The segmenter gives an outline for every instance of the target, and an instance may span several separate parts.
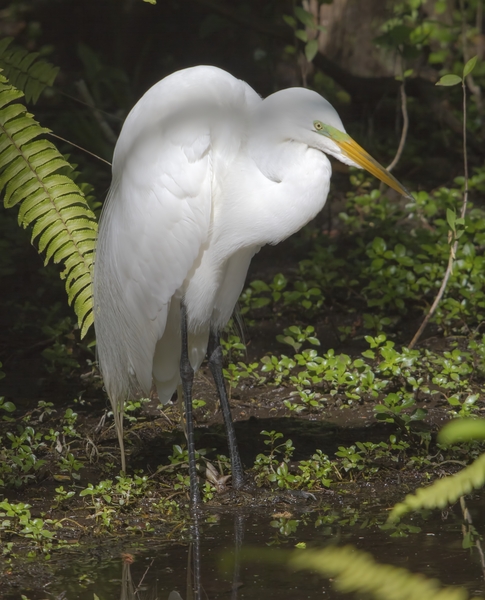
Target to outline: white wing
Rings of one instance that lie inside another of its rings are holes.
[[[128,116],[115,149],[112,186],[101,218],[94,274],[95,323],[98,355],[105,385],[116,413],[120,411],[122,403],[133,388],[141,387],[147,394],[151,386],[153,357],[156,345],[164,333],[172,297],[180,297],[184,283],[209,239],[214,188],[220,175],[213,172],[214,164],[221,165],[221,159],[214,160],[215,139],[228,140],[231,136],[227,126],[235,114],[244,114],[247,108],[260,99],[247,84],[214,67],[195,67],[171,75],[152,87],[137,104]],[[223,142],[218,143],[218,153]]]

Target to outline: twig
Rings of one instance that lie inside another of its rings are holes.
[[[91,104],[89,104],[78,97],[70,94],[66,92],[62,89],[53,85],[53,89],[59,94],[83,106],[90,108],[92,108]],[[122,123],[124,119],[119,116],[106,111],[96,106],[96,110],[103,115],[105,115],[108,119],[116,121]]]
[[[407,98],[405,88],[405,81],[403,75],[403,79],[400,87],[401,103],[401,108],[403,119],[403,125],[399,145],[395,156],[391,163],[387,166],[387,170],[390,171],[396,166],[400,159],[404,148],[407,136],[409,125],[409,118],[407,108]]]
[[[117,141],[117,137],[101,113],[96,106],[93,98],[84,80],[81,80],[75,83],[76,87],[86,103],[90,108],[104,135],[107,140],[114,145]]]
[[[453,268],[454,258],[458,243],[456,240],[451,248],[448,261],[448,265],[442,283],[433,303],[428,313],[425,317],[418,330],[408,346],[409,349],[412,349],[418,341],[441,300],[445,290]]]
[[[483,116],[483,105],[480,85],[477,85],[471,73],[466,76],[466,81],[469,89],[475,98],[477,110],[480,116]],[[464,65],[471,58],[468,49],[466,33],[466,24],[464,0],[460,0],[460,7],[462,22],[462,32],[463,60]],[[474,37],[481,40],[482,18],[483,9],[481,0],[480,1],[477,6],[477,17],[476,21],[478,33]]]
[[[460,505],[462,512],[463,518],[465,523],[462,527],[463,532],[464,536],[469,532],[473,526],[473,524],[470,513],[466,505],[465,498],[464,496],[460,496]],[[485,580],[485,556],[481,544],[479,537],[475,541],[475,545],[478,551],[480,559],[480,563],[482,568],[482,574]]]
[[[400,87],[401,105],[401,111],[403,119],[403,125],[399,144],[394,158],[387,168],[389,172],[398,164],[405,146],[409,124],[409,118],[407,108],[407,96],[405,88],[405,82],[403,60],[404,60],[401,55],[401,83]],[[378,190],[382,193],[385,187],[385,184],[381,182]]]
[[[151,562],[147,567],[141,579],[138,584],[137,588],[135,589],[134,594],[136,595],[140,589],[143,582],[149,570],[152,566],[155,559],[154,557]]]
[[[71,141],[64,138],[52,132],[48,132],[49,135],[67,143],[103,162],[110,166],[112,166],[110,162],[97,155],[86,149],[76,144]]]
[[[65,521],[68,521],[73,523],[81,529],[84,530],[88,529],[86,527],[80,524],[80,523],[73,519],[68,517],[65,517],[57,521],[57,523],[61,523]]]
[[[453,266],[458,246],[458,239],[455,239],[452,245],[451,244],[447,268],[439,291],[429,311],[415,335],[407,348],[412,349],[418,341],[427,325],[434,313],[444,293],[449,279],[452,273]],[[465,78],[462,79],[463,101],[463,127],[462,131],[463,139],[464,171],[464,175],[465,183],[460,218],[465,219],[469,190],[468,185],[468,170],[467,147],[466,116],[467,105],[466,102],[466,93]]]

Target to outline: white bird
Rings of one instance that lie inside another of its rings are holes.
[[[115,148],[112,171],[112,185],[101,217],[94,272],[95,327],[100,368],[112,406],[125,470],[122,418],[124,401],[138,389],[148,394],[154,381],[161,402],[166,404],[181,383],[184,391],[191,481],[191,501],[196,504],[199,497],[194,455],[191,394],[193,371],[199,368],[208,350],[209,363],[217,384],[229,439],[234,487],[241,487],[243,475],[222,375],[222,356],[218,336],[229,320],[241,292],[252,256],[265,244],[276,244],[299,230],[319,213],[326,201],[332,170],[327,154],[353,167],[363,167],[403,195],[410,196],[398,181],[348,136],[335,109],[319,93],[303,88],[284,89],[263,99],[247,84],[217,67],[199,66],[172,73],[149,89],[129,113]]]

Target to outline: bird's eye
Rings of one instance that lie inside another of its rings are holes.
[[[323,125],[322,122],[318,121],[314,121],[314,123],[313,124],[316,130],[319,131],[323,129]]]

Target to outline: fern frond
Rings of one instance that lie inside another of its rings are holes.
[[[97,225],[94,214],[89,207],[82,191],[67,174],[71,168],[52,143],[38,136],[48,131],[41,127],[18,101],[24,95],[0,76],[0,192],[4,190],[4,203],[7,208],[19,205],[18,221],[23,227],[32,226],[32,241],[37,240],[38,251],[45,253],[45,263],[51,260],[65,265],[60,277],[65,278],[69,304],[73,304],[83,337],[93,322],[92,309],[92,288],[91,281]]]
[[[379,600],[414,600],[418,598],[428,600],[466,600],[470,597],[464,588],[450,587],[443,588],[437,579],[428,579],[421,575],[412,573],[406,569],[377,563],[370,554],[358,550],[351,546],[339,547],[329,547],[319,550],[299,550],[294,553],[290,561],[290,566],[296,569],[314,570],[327,577],[334,579],[333,584],[338,591],[344,593],[358,592]]]
[[[0,67],[12,85],[23,92],[27,101],[35,103],[46,87],[52,86],[59,70],[59,68],[40,58],[38,52],[30,53],[23,48],[11,45],[13,38],[10,37],[0,40]]]
[[[405,513],[425,508],[429,509],[438,508],[442,508],[457,501],[462,496],[469,493],[474,489],[482,488],[485,483],[485,454],[483,454],[471,464],[458,473],[438,480],[428,487],[418,489],[415,494],[409,494],[402,503],[395,505],[389,516],[389,521],[394,521],[400,518]]]

